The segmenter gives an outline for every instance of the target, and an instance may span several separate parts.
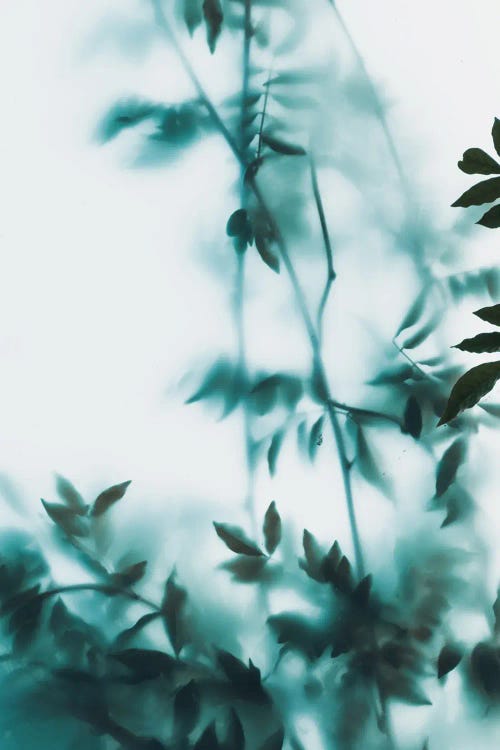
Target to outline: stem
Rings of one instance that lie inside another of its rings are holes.
[[[273,231],[274,237],[291,284],[297,306],[303,321],[312,351],[313,365],[319,388],[323,394],[327,406],[340,460],[348,513],[355,556],[355,564],[357,575],[363,578],[364,564],[352,492],[348,460],[342,433],[334,407],[331,403],[331,395],[321,355],[320,343],[315,326],[307,305],[305,296],[289,254],[285,240],[268,206],[264,196],[254,176],[249,176],[247,184],[254,194]],[[244,169],[247,165],[236,142],[227,129],[209,98],[190,63],[177,40],[162,9],[160,0],[152,0],[157,23],[172,43],[197,91],[217,127],[240,164]]]
[[[154,611],[160,612],[162,607],[151,601],[132,591],[115,586],[103,584],[86,583],[82,584],[75,584],[64,586],[60,586],[43,592],[39,594],[34,595],[34,599],[44,600],[62,594],[70,594],[85,591],[92,591],[106,595],[119,595],[138,603],[142,604]]]
[[[272,64],[269,70],[267,82],[265,86],[265,92],[262,113],[261,111],[261,116],[258,137],[258,141],[256,159],[258,160],[261,154],[264,123],[266,115],[269,96],[270,88],[270,83],[272,75],[273,69]]]
[[[319,187],[315,163],[312,154],[309,153],[310,172],[314,198],[320,222],[327,264],[327,276],[325,285],[318,309],[317,322],[318,336],[322,341],[322,331],[324,314],[333,282],[336,276],[333,264],[333,252],[325,215],[322,199]]]

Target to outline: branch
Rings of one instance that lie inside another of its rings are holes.
[[[314,198],[321,226],[324,247],[326,256],[327,266],[327,277],[323,293],[320,301],[317,318],[317,326],[319,339],[322,340],[323,317],[333,281],[335,280],[336,276],[333,264],[333,254],[331,242],[326,220],[323,204],[318,182],[315,164],[312,154],[309,154],[309,159],[312,185]]]

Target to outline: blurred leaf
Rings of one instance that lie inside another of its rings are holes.
[[[253,541],[249,540],[241,528],[236,526],[231,526],[227,524],[213,522],[214,527],[217,534],[231,551],[240,554],[250,556],[261,556],[264,554]]]
[[[270,148],[277,153],[284,155],[297,156],[305,155],[306,152],[303,147],[285,142],[268,134],[264,133],[262,136],[262,142],[266,144]]]
[[[162,613],[157,612],[153,612],[141,616],[134,625],[122,631],[116,638],[114,643],[115,647],[122,647],[128,643],[131,639],[141,631],[150,623],[160,618]]]
[[[200,715],[200,691],[195,681],[191,680],[177,691],[174,698],[174,732],[176,736],[183,738],[191,733],[196,726]]]
[[[268,558],[264,556],[257,557],[241,556],[225,562],[220,566],[231,573],[233,579],[240,583],[249,583],[257,581],[267,581],[273,578],[272,572],[267,566]]]
[[[305,560],[300,560],[299,565],[307,574],[311,578],[323,584],[325,577],[322,568],[324,553],[315,536],[305,528],[302,538],[302,543],[304,550]]]
[[[494,325],[500,326],[500,304],[495,304],[495,305],[482,308],[478,310],[474,311],[474,315],[485,321]]]
[[[312,462],[316,455],[318,447],[322,446],[323,440],[323,434],[324,416],[321,416],[313,425],[310,432],[309,439],[308,447],[309,457]]]
[[[237,209],[232,213],[227,222],[226,229],[226,234],[230,237],[247,237],[250,232],[251,236],[251,227],[249,223],[248,215],[246,209]]]
[[[366,607],[368,605],[370,597],[373,581],[372,575],[370,573],[364,577],[354,589],[352,596],[353,600],[362,607]]]
[[[405,350],[415,348],[425,341],[431,333],[435,330],[441,319],[441,315],[434,315],[424,327],[411,336],[402,344],[401,349]]]
[[[284,731],[282,727],[269,737],[260,745],[259,750],[282,750],[284,742]]]
[[[112,581],[118,585],[127,587],[133,585],[141,580],[146,573],[147,565],[147,561],[140,561],[124,568],[111,576]]]
[[[397,338],[402,331],[414,325],[423,313],[427,296],[427,289],[423,289],[416,298],[405,316],[396,333],[394,338]]]
[[[280,376],[276,374],[265,378],[257,383],[251,390],[251,398],[254,409],[258,414],[263,415],[269,413],[275,405],[278,398],[281,380]]]
[[[322,629],[318,627],[316,623],[310,621],[306,616],[293,612],[287,612],[270,616],[267,621],[271,629],[274,633],[279,644],[284,644],[297,650],[303,653],[310,659],[315,659],[319,658],[326,648],[329,642],[331,636],[327,628]]]
[[[282,106],[289,109],[303,109],[310,110],[318,107],[319,103],[317,98],[304,94],[293,93],[289,95],[280,93],[273,90],[271,94],[274,100],[278,102]]]
[[[213,722],[208,726],[207,726],[203,732],[194,745],[192,750],[219,750],[220,746],[217,737],[215,727],[215,722]]]
[[[204,399],[221,399],[224,404],[222,417],[228,416],[231,411],[236,407],[243,395],[244,389],[243,380],[239,371],[232,363],[224,359],[220,359],[211,367],[197,391],[192,396],[186,400],[185,404],[191,404]]]
[[[480,403],[479,406],[485,411],[491,415],[497,418],[500,418],[500,404]]]
[[[438,658],[437,670],[438,679],[440,679],[456,668],[461,661],[463,653],[461,649],[454,645],[448,644],[442,648]]]
[[[336,577],[338,567],[343,557],[343,555],[338,541],[335,541],[330,548],[327,554],[323,558],[321,565],[322,580],[334,584]]]
[[[100,123],[98,137],[102,143],[106,143],[112,140],[125,129],[135,126],[146,120],[156,116],[163,109],[156,104],[131,99],[131,100],[118,102],[111,107]]]
[[[410,396],[407,401],[404,414],[404,420],[403,427],[404,431],[408,433],[417,440],[420,437],[422,429],[422,412],[418,401],[415,396]]]
[[[492,174],[500,174],[500,165],[496,161],[480,148],[470,148],[465,151],[463,155],[462,160],[458,162],[458,167],[464,172],[468,174],[481,174],[485,175]]]
[[[479,205],[492,202],[500,197],[500,177],[495,177],[482,181],[475,185],[460,196],[452,205],[452,207],[466,207]]]
[[[279,430],[274,434],[269,447],[267,457],[270,476],[274,476],[276,472],[276,465],[279,454],[281,449],[285,434],[284,430]]]
[[[458,438],[447,448],[438,464],[436,476],[436,496],[441,497],[455,480],[458,469],[465,460],[467,447],[466,441],[462,438]]]
[[[453,419],[461,412],[466,409],[473,407],[485,395],[492,390],[500,376],[500,361],[482,364],[472,368],[461,377],[454,385],[450,395],[445,409],[438,423],[438,426],[445,424]]]
[[[154,679],[162,675],[168,676],[172,674],[178,664],[174,658],[163,652],[156,650],[133,648],[112,653],[110,657],[119,662],[133,672],[135,680],[139,682],[145,680]]]
[[[372,379],[367,383],[371,385],[381,385],[401,383],[413,377],[415,368],[409,364],[402,364],[394,367],[388,368],[381,371]]]
[[[471,654],[471,666],[473,675],[481,688],[489,699],[494,697],[498,699],[500,695],[500,656],[499,649],[487,643],[479,643],[474,648]]]
[[[245,746],[245,739],[243,727],[240,719],[234,708],[230,708],[226,731],[226,734],[223,746],[225,750],[244,750]]]
[[[207,42],[211,53],[213,54],[215,50],[217,41],[222,29],[223,18],[224,18],[220,0],[203,0],[203,13],[205,21],[207,36]]]
[[[110,487],[102,492],[95,501],[91,511],[91,515],[97,517],[103,514],[114,504],[124,496],[132,480],[129,480]]]
[[[88,528],[83,519],[77,511],[64,505],[53,503],[49,503],[41,499],[42,504],[47,514],[51,520],[69,536],[76,536],[81,537],[88,534]]]
[[[453,347],[465,351],[476,353],[490,353],[500,351],[500,332],[492,332],[490,333],[481,333],[472,338],[465,339],[461,342]]]
[[[263,530],[265,542],[265,547],[270,556],[272,555],[277,548],[281,540],[282,528],[281,518],[277,510],[275,501],[272,501],[269,506],[264,517]]]
[[[494,229],[500,227],[500,204],[497,204],[488,210],[476,223],[485,227]]]
[[[280,274],[280,261],[279,256],[274,253],[270,248],[269,240],[261,233],[256,233],[255,238],[255,246],[263,262],[276,273]]]
[[[500,156],[500,120],[495,117],[494,122],[492,129],[492,137],[495,149],[498,155]]]
[[[196,28],[202,23],[203,17],[201,5],[201,0],[183,0],[183,17],[191,37],[192,36]]]
[[[238,697],[244,699],[258,702],[267,701],[267,697],[262,687],[260,671],[249,659],[248,668],[244,663],[228,652],[223,650],[216,650],[216,656],[218,665],[234,688]]]
[[[70,481],[61,475],[56,474],[56,490],[60,497],[69,507],[83,515],[85,515],[87,511],[87,507],[82,497]]]
[[[178,656],[186,642],[186,636],[184,624],[184,610],[187,599],[187,591],[176,583],[176,572],[174,568],[166,582],[162,604],[162,612],[165,628],[175,654]]]

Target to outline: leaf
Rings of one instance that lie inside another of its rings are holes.
[[[402,331],[414,325],[423,313],[427,296],[427,289],[423,289],[416,298],[405,316],[396,333],[394,338],[397,338]]]
[[[234,708],[230,708],[224,744],[225,750],[244,750],[245,746],[245,739],[243,727],[240,719]]]
[[[313,461],[316,455],[318,447],[322,446],[323,440],[323,433],[324,416],[321,416],[313,425],[310,432],[308,448],[310,461]]]
[[[249,221],[246,209],[238,209],[232,213],[227,222],[226,229],[226,234],[230,237],[246,236],[248,232]]]
[[[158,612],[151,613],[148,613],[140,617],[134,625],[122,631],[116,638],[114,643],[115,647],[123,647],[127,643],[150,623],[157,619],[162,615]]]
[[[264,133],[262,136],[262,142],[264,143],[275,152],[283,155],[298,156],[306,155],[306,151],[300,146],[287,143],[268,134]]]
[[[217,663],[240,697],[261,702],[263,699],[267,700],[267,697],[262,688],[260,670],[249,660],[248,668],[244,663],[228,652],[223,650],[216,650]]]
[[[282,750],[284,742],[284,731],[282,727],[270,736],[260,745],[259,750]]]
[[[498,155],[500,156],[500,120],[495,117],[492,129],[492,136],[495,149]]]
[[[270,248],[268,239],[262,234],[257,232],[255,236],[255,244],[257,251],[264,263],[276,273],[280,274],[280,261],[279,256],[272,252]]]
[[[500,227],[500,204],[497,204],[488,210],[476,223],[485,227],[494,229]]]
[[[303,530],[303,545],[305,560],[300,560],[299,565],[311,578],[319,582],[325,582],[325,577],[322,568],[324,553],[321,547],[312,533],[305,529]]]
[[[494,201],[500,197],[500,177],[495,177],[482,181],[463,193],[452,205],[452,207],[467,207],[481,205],[485,203],[489,203]]]
[[[183,618],[184,610],[187,599],[187,591],[176,583],[176,572],[174,568],[166,582],[162,604],[162,612],[165,629],[170,640],[174,652],[178,656],[186,642],[186,637]]]
[[[201,6],[201,0],[183,0],[183,17],[189,32],[190,36],[192,36],[195,30],[202,22],[203,18]]]
[[[145,575],[147,567],[147,561],[140,561],[124,568],[111,576],[112,580],[118,585],[127,587],[133,585],[141,580]]]
[[[482,364],[472,368],[467,372],[457,381],[453,387],[444,411],[438,423],[438,426],[448,423],[464,410],[473,407],[485,395],[492,390],[500,376],[500,361]]]
[[[477,316],[481,319],[496,326],[500,326],[500,304],[495,304],[495,305],[482,308],[473,312]]]
[[[69,508],[65,505],[47,502],[43,499],[41,499],[42,504],[49,518],[69,536],[84,536],[88,533],[88,529],[84,521],[81,517],[79,512],[75,511],[73,508]]]
[[[475,353],[490,353],[500,351],[500,332],[493,332],[491,333],[481,333],[472,338],[465,339],[461,342],[453,347],[464,351]]]
[[[465,151],[463,155],[462,160],[458,162],[458,167],[464,172],[468,174],[481,174],[485,175],[492,174],[500,174],[500,165],[496,161],[480,148],[470,148]]]
[[[254,542],[248,539],[242,529],[239,527],[221,523],[213,522],[214,527],[217,534],[232,552],[249,556],[263,556],[263,553]]]
[[[454,645],[447,644],[442,649],[439,655],[438,660],[437,669],[438,679],[440,679],[456,668],[462,659],[463,653],[461,649]]]
[[[221,567],[231,573],[234,580],[240,583],[248,583],[258,581],[265,581],[272,580],[273,574],[267,566],[268,558],[264,556],[256,557],[241,556],[232,559],[223,563]]]
[[[441,319],[439,315],[434,315],[424,327],[411,336],[402,344],[401,349],[411,349],[415,348],[425,341],[431,333],[435,330]]]
[[[407,401],[404,414],[403,430],[411,435],[416,439],[420,437],[422,429],[422,412],[418,401],[415,396],[410,396]]]
[[[372,379],[367,383],[370,385],[377,385],[396,384],[401,383],[413,377],[415,369],[412,365],[406,363],[385,369],[380,372]]]
[[[125,494],[129,485],[131,484],[131,479],[122,483],[114,485],[105,490],[99,495],[95,501],[90,514],[95,517],[98,517],[105,513],[110,507],[122,498]]]
[[[282,528],[281,518],[277,510],[275,501],[272,501],[267,510],[264,518],[263,531],[265,542],[265,547],[270,556],[272,555],[277,548],[281,540]]]
[[[87,511],[87,507],[82,497],[70,481],[61,475],[56,474],[56,488],[57,492],[63,501],[70,507],[81,515],[85,515]]]
[[[140,681],[154,679],[162,675],[169,676],[173,672],[177,665],[176,660],[172,657],[165,653],[157,650],[141,649],[133,648],[117,652],[111,653],[111,658],[119,662],[133,672],[136,681]]]
[[[270,476],[274,476],[276,472],[276,465],[279,453],[281,449],[285,434],[284,430],[279,430],[274,434],[269,447],[267,457]]]
[[[267,620],[269,626],[275,635],[278,643],[283,644],[299,651],[306,655],[311,660],[319,658],[327,646],[331,637],[328,628],[322,628],[305,616],[301,614],[293,612],[283,612],[279,614],[270,616]]]
[[[466,456],[467,444],[463,438],[458,438],[447,448],[438,464],[436,475],[436,497],[441,497],[455,480],[459,468],[464,461]]]
[[[472,671],[481,688],[490,699],[493,696],[498,697],[500,693],[500,656],[497,648],[487,643],[479,643],[474,648],[471,654],[471,663]]]
[[[332,584],[335,582],[335,578],[339,564],[343,557],[343,555],[338,541],[335,541],[330,548],[327,554],[323,559],[321,565],[322,576],[324,581],[327,581]]]
[[[192,750],[219,750],[220,745],[219,744],[215,728],[215,722],[212,722],[203,732],[194,745]]]
[[[218,38],[221,32],[223,20],[224,17],[220,0],[204,0],[203,5],[203,13],[205,21],[207,37],[207,42],[211,53],[213,54],[215,50]]]
[[[161,111],[161,107],[150,102],[143,102],[136,100],[120,101],[111,107],[103,118],[99,126],[98,137],[102,143],[106,143],[112,140],[124,130],[137,125],[146,120],[156,116]]]
[[[190,734],[196,726],[200,715],[200,692],[196,683],[194,680],[190,680],[187,684],[180,688],[176,693],[174,699],[174,732],[176,736],[183,738]]]
[[[191,397],[186,400],[185,404],[191,404],[204,399],[213,399],[222,398],[224,404],[223,417],[227,416],[236,407],[243,395],[244,391],[244,384],[239,371],[232,363],[224,359],[220,359],[211,367],[202,383],[198,389]]]

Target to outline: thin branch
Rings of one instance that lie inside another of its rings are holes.
[[[261,111],[261,116],[258,136],[258,140],[256,157],[257,161],[260,158],[262,146],[262,140],[265,117],[266,117],[269,96],[270,92],[270,83],[273,71],[273,67],[272,64],[269,70],[267,81],[265,85],[265,92],[262,113]]]
[[[316,168],[313,156],[309,153],[310,172],[314,198],[318,215],[320,222],[327,264],[327,276],[325,285],[318,309],[317,320],[317,326],[319,339],[322,340],[322,331],[324,314],[333,282],[336,277],[333,262],[333,252],[322,199],[319,187]]]
[[[75,584],[60,586],[33,595],[33,600],[45,600],[63,594],[71,594],[86,591],[91,591],[103,594],[109,596],[114,596],[118,595],[144,605],[150,609],[157,612],[161,611],[161,606],[142,596],[131,590],[125,589],[112,585],[89,583]],[[4,605],[3,611],[5,614],[8,610],[9,600]]]

